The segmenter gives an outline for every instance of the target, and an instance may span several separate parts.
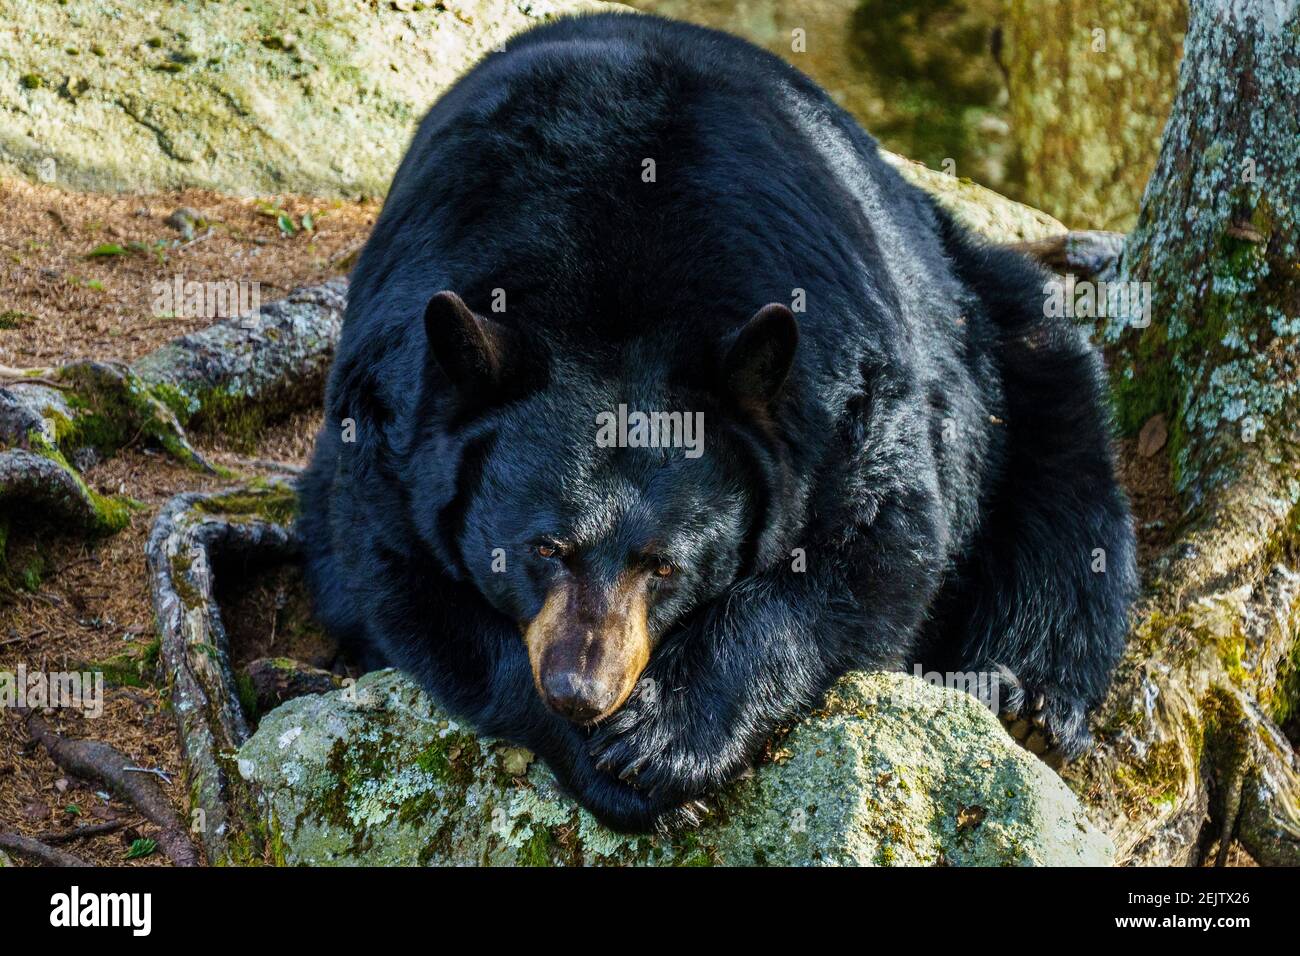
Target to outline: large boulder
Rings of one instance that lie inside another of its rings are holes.
[[[0,0],[0,107],[0,169],[78,189],[145,191],[194,186],[247,195],[289,192],[329,195],[383,195],[422,113],[463,73],[511,35],[561,14],[631,8],[595,0],[459,0],[455,3],[316,0],[310,6],[255,0],[240,3],[167,5],[132,18],[98,0]],[[955,176],[944,175],[891,154],[887,157],[969,226],[997,242],[1029,241],[1066,231],[1051,217]]]
[[[237,754],[238,769],[265,813],[278,861],[293,864],[714,865],[1106,865],[1113,859],[1111,842],[1090,824],[1076,799],[1053,772],[1013,743],[990,712],[971,696],[900,674],[851,674],[836,686],[822,708],[791,730],[757,772],[715,799],[703,825],[667,836],[624,836],[610,832],[559,792],[546,766],[523,749],[483,738],[440,712],[418,688],[394,671],[379,671],[340,691],[291,700],[269,714]]]
[[[590,0],[457,0],[450,2],[315,0],[310,3],[252,0],[240,2],[130,5],[90,0],[0,0],[0,168],[75,189],[150,191],[195,185],[243,195],[294,192],[334,195],[383,195],[416,123],[433,101],[476,61],[517,32],[564,13],[619,7]]]

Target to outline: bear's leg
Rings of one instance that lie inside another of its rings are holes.
[[[938,581],[939,555],[929,548],[936,538],[935,506],[927,491],[901,492],[881,508],[874,521],[849,543],[810,549],[807,569],[795,571],[783,565],[741,583],[657,647],[631,698],[596,730],[590,745],[599,767],[653,796],[679,802],[696,797],[729,781],[748,767],[772,732],[817,702],[838,677],[853,669],[898,669],[904,665]]]
[[[1136,590],[1135,545],[1128,505],[1114,475],[1104,384],[1099,360],[1073,329],[1040,320],[1025,334],[1003,342],[1001,356],[1006,397],[1004,458],[984,509],[976,542],[944,587],[927,628],[924,668],[998,696],[996,703],[1013,736],[1053,764],[1076,757],[1091,742],[1085,718],[1103,699],[1127,631],[1127,611]]]
[[[940,599],[931,627],[939,636],[925,670],[939,669],[946,682],[963,684],[995,704],[1012,734],[1032,751],[1053,761],[1075,757],[1090,743],[1085,717],[1104,697],[1112,670],[1122,650],[1134,578],[1133,547],[1127,510],[1114,484],[1099,475],[1086,476],[1083,463],[1071,470],[1064,459],[1048,465],[1023,459],[1013,465],[972,556]]]

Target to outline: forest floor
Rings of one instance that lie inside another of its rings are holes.
[[[151,195],[87,195],[8,180],[0,182],[0,365],[15,367],[56,366],[78,359],[132,361],[172,339],[217,321],[154,316],[155,283],[175,280],[258,282],[262,303],[343,272],[373,224],[379,204],[335,202],[289,196],[243,199],[197,190]],[[159,507],[178,492],[219,487],[230,480],[202,475],[144,447],[131,447],[83,472],[87,482],[100,493],[126,495],[142,503],[122,533],[100,541],[13,534],[7,558],[20,584],[0,595],[0,672],[92,669],[106,662],[116,665],[150,653],[155,635],[143,546]],[[157,830],[122,800],[103,797],[101,787],[70,778],[38,747],[30,745],[20,719],[9,709],[0,716],[0,830],[38,837],[89,824],[121,820],[123,829],[62,847],[98,865],[123,863],[133,840]],[[128,755],[138,767],[163,769],[173,780],[165,788],[182,811],[186,799],[175,725],[151,671],[107,691],[103,716],[93,719],[62,709],[52,723],[60,734],[106,741]],[[261,436],[255,448],[230,448],[217,435],[190,436],[209,460],[239,473],[257,474],[257,458],[304,465],[320,420],[315,412],[291,417]],[[199,212],[207,222],[187,241],[164,221],[181,206]],[[278,224],[281,210],[297,225],[310,214],[314,230],[287,234]],[[129,861],[133,865],[167,864],[161,853]],[[122,247],[123,254],[89,256],[104,244]]]
[[[375,201],[354,203],[289,196],[243,199],[197,190],[148,195],[89,195],[7,180],[0,182],[0,366],[55,366],[77,359],[132,361],[172,339],[215,321],[154,316],[155,283],[196,280],[258,282],[263,303],[346,271],[379,212]],[[104,540],[23,535],[20,523],[12,536],[7,560],[19,583],[0,592],[0,672],[105,669],[117,676],[107,690],[103,716],[94,719],[61,709],[50,723],[62,735],[105,741],[129,756],[137,767],[162,770],[171,780],[164,787],[181,813],[187,804],[182,762],[173,718],[147,659],[156,645],[143,542],[160,507],[177,492],[220,487],[230,480],[201,475],[143,447],[131,447],[85,471],[85,480],[100,493],[126,495],[142,503],[125,530]],[[9,708],[0,715],[0,829],[42,839],[91,823],[121,822],[119,831],[62,845],[65,849],[95,864],[167,865],[161,852],[127,860],[133,841],[156,835],[156,827],[98,785],[72,778],[30,741],[18,716]],[[1133,440],[1118,445],[1123,481],[1131,496],[1139,529],[1142,563],[1171,541],[1178,516],[1164,455],[1140,456]],[[319,423],[319,413],[310,411],[281,422],[260,437],[255,448],[231,447],[215,435],[190,436],[209,460],[250,477],[258,472],[257,459],[304,465]],[[244,634],[275,630],[276,614],[260,594],[240,604],[258,617],[241,625]],[[187,240],[164,221],[181,206],[200,213],[205,223]],[[124,251],[90,256],[103,246],[119,247]],[[304,215],[312,219],[311,231],[301,228]]]

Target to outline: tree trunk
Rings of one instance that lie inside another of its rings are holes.
[[[1158,412],[1168,418],[1174,482],[1184,508],[1180,540],[1150,568],[1128,649],[1102,713],[1096,752],[1070,772],[1080,791],[1109,825],[1123,861],[1146,864],[1193,864],[1205,861],[1217,843],[1220,863],[1234,838],[1261,864],[1300,864],[1300,772],[1294,739],[1298,698],[1300,603],[1300,299],[1300,112],[1300,6],[1264,0],[1193,0],[1178,92],[1136,229],[1125,244],[1121,278],[1151,284],[1150,323],[1135,313],[1111,319],[1106,333],[1116,347],[1112,370],[1120,424],[1130,432]]]

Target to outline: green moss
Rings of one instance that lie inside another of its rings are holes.
[[[275,412],[239,393],[233,393],[220,389],[207,389],[198,396],[199,411],[190,419],[192,425],[211,434],[218,434],[235,450],[247,453],[253,451],[261,434],[265,431],[269,421],[275,416]]]
[[[481,757],[479,740],[470,734],[449,733],[433,742],[416,757],[416,765],[442,782],[462,787],[470,784],[474,777],[474,769]]]
[[[1156,805],[1172,804],[1187,781],[1187,773],[1184,759],[1184,748],[1178,741],[1171,739],[1152,744],[1143,759],[1130,762],[1117,768],[1116,778],[1129,792],[1130,798]]]
[[[35,317],[31,315],[14,310],[6,310],[0,313],[0,330],[14,330],[26,327],[34,323]]]
[[[76,469],[72,467],[58,447],[51,445],[37,431],[28,435],[30,449],[34,452],[55,462],[71,476],[91,506],[92,514],[90,530],[95,533],[114,534],[127,525],[135,503],[127,499],[114,498],[101,495],[89,487]]]
[[[286,525],[293,523],[297,509],[297,497],[292,489],[283,485],[271,484],[259,479],[240,490],[201,499],[195,504],[195,509],[206,514],[217,515],[258,517],[277,524]]]
[[[199,408],[199,402],[174,386],[166,383],[161,383],[151,387],[149,391],[155,398],[171,410],[181,425],[185,426]]]
[[[245,720],[251,724],[256,721],[258,714],[257,694],[252,678],[245,672],[241,671],[235,675],[236,688],[239,701]]]
[[[547,828],[539,825],[534,825],[531,834],[528,839],[519,849],[517,857],[518,865],[526,867],[549,867],[552,862],[551,856],[552,838]]]
[[[61,369],[58,376],[76,390],[68,395],[76,413],[71,419],[61,416],[56,417],[56,430],[59,447],[67,451],[88,446],[107,456],[135,441],[144,440],[181,462],[201,471],[205,466],[189,446],[169,405],[131,373],[83,362]]]
[[[42,582],[46,568],[44,556],[38,553],[21,569],[18,576],[20,587],[29,592],[34,593],[38,591]]]
[[[1250,676],[1244,666],[1244,658],[1246,649],[1245,634],[1239,628],[1232,633],[1219,637],[1217,643],[1220,659],[1230,679],[1240,686],[1245,686],[1248,682]]]
[[[1167,340],[1164,326],[1153,324],[1147,329],[1143,330],[1122,360],[1114,364],[1111,376],[1112,400],[1119,429],[1125,435],[1135,435],[1147,420],[1156,414],[1163,413],[1173,421],[1176,404],[1176,379],[1166,353]]]
[[[674,842],[673,865],[679,867],[711,867],[715,865],[716,849],[700,840],[697,832],[692,830],[682,830]],[[639,854],[648,855],[652,847],[647,840],[638,844],[637,850]]]
[[[155,639],[148,644],[136,646],[105,659],[89,661],[79,665],[78,669],[102,673],[107,684],[114,686],[146,687],[152,684],[160,648],[160,642]]]
[[[188,609],[202,606],[205,602],[203,596],[192,584],[189,577],[189,572],[192,567],[193,558],[191,554],[187,552],[177,554],[170,559],[171,573],[171,580],[174,588],[183,605]]]

